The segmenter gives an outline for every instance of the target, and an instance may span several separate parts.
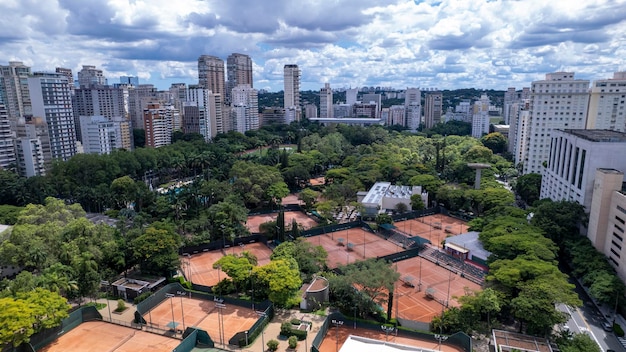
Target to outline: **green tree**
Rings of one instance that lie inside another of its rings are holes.
[[[504,152],[507,147],[507,140],[501,133],[497,132],[493,132],[486,135],[481,138],[481,143],[486,147],[490,149],[494,154],[498,154]]]
[[[388,304],[391,305],[390,294],[394,289],[394,283],[399,279],[400,274],[391,267],[391,265],[383,260],[371,259],[359,262],[340,268],[344,274],[344,278],[358,289],[361,293],[365,295],[373,302],[380,305]]]
[[[289,190],[286,183],[282,181],[279,181],[269,186],[267,190],[267,194],[273,203],[279,206],[282,204],[282,199],[289,194]]]
[[[526,204],[531,205],[536,201],[539,200],[540,195],[541,183],[541,175],[532,173],[524,175],[518,177],[515,183],[514,190]]]
[[[135,200],[137,191],[137,186],[134,180],[128,176],[123,176],[112,181],[110,188],[118,209],[124,208],[128,208],[133,201]]]
[[[266,291],[269,298],[274,304],[283,307],[290,307],[298,303],[300,299],[299,292],[302,282],[299,273],[297,262],[293,259],[282,258],[274,260],[263,266],[255,269],[254,274],[257,279],[254,283],[259,283],[260,288]]]
[[[172,272],[179,266],[178,249],[180,242],[178,235],[173,230],[169,229],[165,226],[161,226],[157,224],[147,227],[144,233],[132,241],[131,245],[134,250],[134,254],[138,258],[142,271],[146,273],[151,273],[170,277]]]
[[[298,199],[304,202],[305,208],[309,212],[313,207],[319,195],[319,193],[309,188],[305,188],[305,189],[298,193]]]
[[[309,281],[313,275],[318,273],[324,269],[328,254],[324,248],[320,246],[315,246],[300,237],[291,242],[284,242],[278,245],[274,250],[270,258],[273,260],[282,258],[293,259],[297,262],[302,280]]]
[[[36,322],[34,311],[32,307],[26,302],[22,300],[16,300],[11,297],[0,298],[0,343],[4,346],[10,345],[16,347],[23,343],[28,342],[31,335],[35,333],[34,326]]]
[[[570,238],[578,235],[579,231],[579,226],[587,226],[587,218],[583,206],[575,202],[562,201],[554,202],[547,199],[541,201],[541,204],[537,205],[534,209],[531,223],[540,228],[545,232],[547,237],[553,240],[557,245],[561,246],[566,238]]]

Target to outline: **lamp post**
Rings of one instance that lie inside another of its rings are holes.
[[[395,329],[394,327],[390,326],[381,325],[381,328],[386,335],[386,341],[388,341],[388,337],[389,333],[393,332]]]
[[[354,321],[353,328],[356,329],[356,318],[357,306],[356,304],[353,306],[354,310]]]
[[[344,323],[344,321],[340,320],[336,320],[334,319],[330,322],[335,325],[336,329],[336,352],[340,351],[339,350],[339,336],[338,331],[339,333],[339,327],[343,325]]]
[[[418,288],[418,292],[421,292],[422,280],[421,282],[422,266],[422,258],[423,257],[419,256],[419,279]]]
[[[221,265],[218,265],[216,266],[218,270],[218,284],[220,283],[221,279],[220,277]],[[221,288],[220,290],[220,298],[221,296]]]
[[[247,347],[249,343],[248,340],[248,330],[245,330],[245,341]]]
[[[254,302],[255,304],[254,297],[254,281],[252,275],[252,270],[249,270],[250,277],[250,281],[252,293],[251,296],[252,308],[253,312],[255,309]]]
[[[172,316],[172,329],[174,330],[174,334],[176,331],[176,324],[174,316],[173,304],[173,300],[171,299],[175,296],[173,294],[167,293],[166,292],[165,297],[171,298],[170,299],[171,310]]]
[[[184,292],[180,292],[181,309],[182,319],[182,324],[183,332],[185,329],[184,312],[183,297],[185,294]]]
[[[224,341],[224,333],[223,318],[222,309],[226,308],[226,304],[223,304],[223,299],[220,299],[214,298],[215,303],[216,301],[215,306],[218,310],[218,327],[220,338],[220,345],[221,343],[224,347],[225,346]]]
[[[439,340],[438,341],[438,350],[442,351],[441,350],[441,346],[442,342],[447,340],[448,338],[448,336],[444,336],[443,334],[434,334],[435,339]]]
[[[267,314],[264,312],[259,311],[255,311],[257,315],[261,316],[263,319],[261,326],[262,345],[262,352],[266,351],[265,350],[264,335],[264,327],[265,319],[267,318]]]

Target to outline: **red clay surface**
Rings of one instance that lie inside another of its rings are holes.
[[[171,338],[164,336],[117,325],[105,322],[85,322],[63,335],[41,350],[43,352],[91,351],[142,352],[159,351],[170,352],[180,344],[180,340]]]
[[[171,329],[172,321],[178,323],[176,330],[183,330],[187,327],[192,326],[198,327],[208,332],[214,342],[221,344],[226,343],[237,332],[248,330],[259,318],[255,311],[251,309],[229,304],[225,304],[226,308],[218,309],[215,302],[211,301],[189,298],[185,296],[175,296],[164,301],[143,316],[149,326],[165,330]],[[220,339],[220,327],[223,326],[223,340]]]
[[[455,297],[464,296],[466,288],[476,291],[481,289],[480,285],[474,283],[446,269],[420,257],[399,261],[393,265],[400,274],[400,279],[396,284],[396,299],[394,303],[392,315],[402,318],[417,321],[430,322],[434,316],[442,314],[443,303],[447,300],[450,307],[459,305]],[[434,288],[434,298],[425,297],[427,288]],[[407,276],[411,276],[411,281],[414,287],[408,286]],[[421,290],[419,284],[421,279]],[[448,287],[450,288],[448,296]]]
[[[223,253],[221,250],[210,251],[192,255],[189,258],[185,256],[180,258],[183,264],[183,270],[188,280],[194,283],[208,286],[212,286],[218,283],[220,279],[228,277],[224,272],[218,269],[213,269],[213,264],[226,254],[240,254],[244,251],[249,251],[257,257],[259,267],[270,262],[270,256],[272,252],[264,243],[250,243],[243,246],[237,246],[226,248]]]
[[[401,337],[397,337],[391,334],[387,336],[382,331],[378,332],[371,330],[358,328],[358,322],[355,330],[352,326],[348,327],[344,326],[337,328],[333,326],[329,328],[327,333],[319,349],[322,352],[337,352],[337,341],[339,341],[339,350],[350,334],[351,335],[360,336],[383,341],[387,338],[389,342],[436,350],[438,346],[437,342]],[[441,351],[450,352],[463,352],[462,349],[452,346],[446,345],[444,342],[441,347]]]
[[[457,235],[466,232],[468,227],[465,221],[440,214],[436,214],[414,219],[394,222],[394,226],[399,230],[406,233],[424,238],[429,239],[434,246],[440,246],[442,241],[447,237]]]
[[[316,221],[305,214],[305,213],[297,211],[285,211],[285,224],[287,227],[291,225],[292,219],[296,219],[297,223],[301,225],[305,230],[309,229],[317,225]],[[278,213],[269,213],[271,214],[254,215],[248,217],[246,225],[251,233],[259,233],[259,226],[263,223],[271,221],[275,221],[277,219]]]
[[[374,258],[402,251],[400,247],[393,243],[386,240],[385,239],[360,228],[350,228],[352,229],[334,232],[306,238],[306,241],[314,245],[321,245],[328,253],[327,263],[328,267],[333,268],[369,258]]]
[[[305,205],[303,204],[305,203],[298,199],[298,195],[292,193],[282,199],[282,204],[285,205],[290,204]]]

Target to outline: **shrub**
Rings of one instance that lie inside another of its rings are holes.
[[[270,351],[275,351],[278,349],[279,343],[277,340],[273,339],[272,339],[266,343],[267,346]]]
[[[294,318],[290,320],[290,323],[293,325],[297,325],[301,324],[301,320],[297,319],[298,318]]]
[[[304,330],[292,329],[290,335],[291,336],[295,336],[298,340],[302,341],[302,340],[306,339],[307,333],[308,332]]]
[[[117,307],[115,311],[120,312],[126,309],[126,305],[123,299],[118,299],[117,303]]]
[[[618,337],[623,337],[625,333],[621,326],[617,323],[614,323],[613,325],[613,329],[615,333]]]
[[[297,337],[295,336],[290,336],[288,340],[288,344],[289,348],[294,349],[297,347],[298,341]]]
[[[291,323],[289,322],[283,322],[281,325],[280,331],[280,335],[282,335],[286,337],[291,336]]]
[[[152,292],[148,291],[149,292],[145,292],[139,295],[133,299],[133,303],[136,304],[137,304],[143,301],[152,295]]]

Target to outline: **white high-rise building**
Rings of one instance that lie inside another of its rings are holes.
[[[103,74],[103,71],[99,69],[92,65],[83,65],[81,71],[78,72],[78,83],[80,88],[86,88],[95,87],[103,85],[107,85],[107,81]]]
[[[351,105],[353,105],[357,103],[357,100],[358,88],[348,88],[350,89],[346,89],[346,104]]]
[[[546,74],[546,79],[532,82],[530,103],[531,117],[525,156],[523,163],[523,174],[540,173],[549,159],[551,132],[556,129],[584,129],[586,125],[586,120],[589,98],[588,90],[589,86],[589,80],[574,79],[574,72],[557,72]]]
[[[72,104],[72,95],[65,75],[56,73],[34,73],[28,80],[28,85],[32,108],[32,114],[36,117],[42,117],[47,124],[49,133],[51,157],[54,159],[67,160],[77,153],[76,136]]]
[[[320,90],[320,109],[319,118],[333,118],[333,93],[329,83],[325,83],[325,87]]]
[[[301,72],[298,65],[293,64],[284,65],[284,97],[285,119],[285,123],[289,123],[293,121],[299,121],[301,112],[300,101],[300,82]]]
[[[205,141],[209,141],[219,133],[224,133],[222,125],[222,104],[221,97],[206,89],[199,86],[190,86],[187,90],[184,119],[183,130],[186,133],[200,133],[205,137]],[[187,116],[187,111],[192,112],[192,110],[194,115]],[[195,106],[195,109],[190,108]]]
[[[477,138],[481,138],[485,134],[489,133],[489,126],[490,122],[489,115],[490,99],[484,92],[481,96],[480,100],[475,102],[474,107],[472,118],[472,137]]]
[[[14,144],[13,132],[12,132],[7,110],[4,104],[0,103],[0,169],[12,169],[16,168],[16,158]]]
[[[249,85],[245,84],[243,85],[239,85],[232,90],[231,95],[232,100],[231,109],[231,120],[233,123],[233,129],[238,132],[243,133],[249,130],[255,130],[259,128],[258,97],[258,92]]]
[[[22,176],[28,177],[35,176],[42,176],[46,174],[46,170],[50,168],[52,160],[50,148],[50,142],[48,126],[42,117],[34,117],[30,116],[26,118],[21,118],[18,122],[18,129],[17,133],[20,137],[16,140],[16,152],[18,173]]]
[[[421,107],[421,92],[419,88],[407,88],[405,91],[405,102],[404,104],[406,108],[410,105],[420,105]]]
[[[173,120],[174,107],[170,105],[170,106],[161,107],[158,103],[149,104],[144,111],[144,122],[146,139],[145,146],[155,148],[171,144],[171,140],[173,129]]]
[[[509,133],[509,138],[514,140],[515,145],[512,152],[513,153],[516,166],[526,160],[526,153],[528,150],[527,145],[529,138],[531,118],[530,105],[530,101],[526,100],[518,111],[518,113],[515,119],[515,127],[513,130],[513,134]]]
[[[30,115],[32,112],[28,87],[28,78],[31,74],[31,68],[18,61],[12,61],[6,66],[0,66],[0,102],[4,103],[7,110],[8,117],[12,131],[15,131],[19,119],[26,115]]]
[[[109,86],[101,85],[100,86],[84,87],[75,89],[72,98],[72,102],[74,113],[76,127],[77,139],[82,142],[82,130],[80,124],[80,116],[103,116],[107,118],[120,117],[126,117],[124,92],[121,88]]]
[[[418,130],[420,125],[422,121],[421,106],[421,92],[419,88],[407,88],[405,91],[405,102],[404,106],[406,111],[405,112],[405,125],[409,130],[414,132]]]
[[[80,116],[80,125],[82,130],[81,134],[83,137],[82,143],[85,153],[108,154],[117,149],[129,149],[124,142],[124,135],[129,135],[130,125],[126,120],[120,117],[116,118],[109,118],[102,116]]]
[[[615,72],[613,78],[594,81],[591,88],[590,99],[588,108],[586,129],[607,129],[625,132],[626,130],[626,72]]]

